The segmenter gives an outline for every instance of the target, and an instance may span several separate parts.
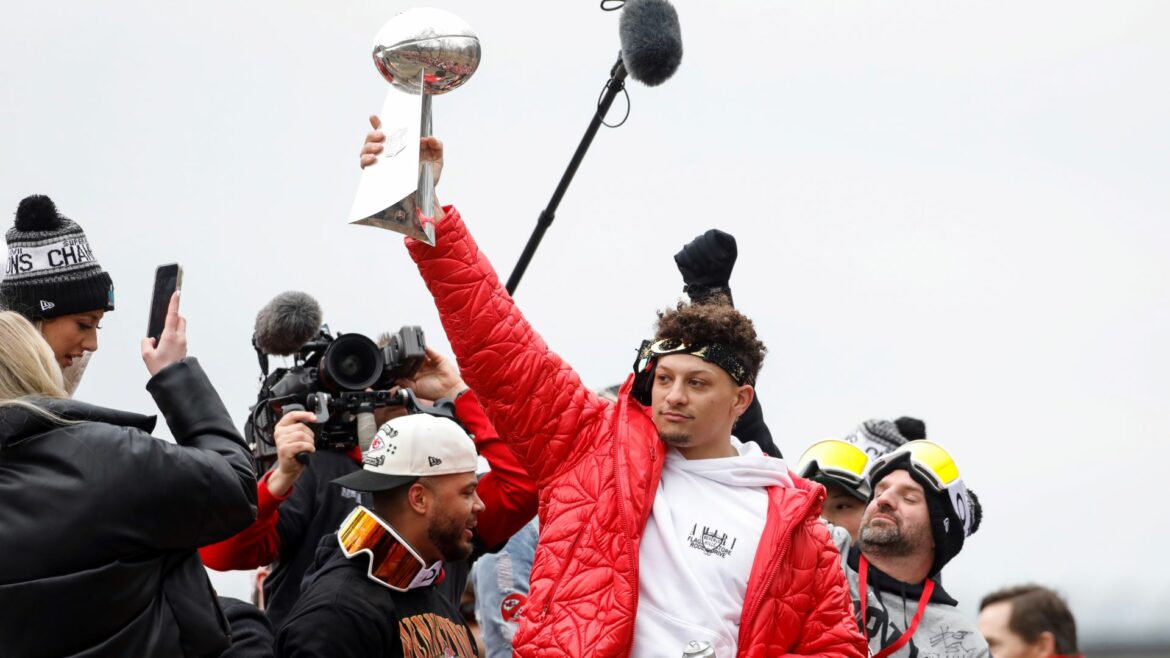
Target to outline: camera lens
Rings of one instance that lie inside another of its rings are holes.
[[[383,369],[383,359],[382,352],[372,340],[359,334],[343,334],[333,341],[322,356],[320,364],[320,377],[326,388],[335,392],[343,390],[360,391],[372,386],[379,378]]]
[[[339,365],[340,374],[345,378],[352,379],[357,376],[360,371],[361,365],[359,358],[353,355],[349,355],[343,359]]]

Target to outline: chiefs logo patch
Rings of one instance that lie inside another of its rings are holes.
[[[511,623],[517,623],[525,605],[527,600],[526,595],[519,593],[511,593],[502,600],[500,610],[503,621]]]

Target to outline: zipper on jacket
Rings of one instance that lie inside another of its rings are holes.
[[[619,488],[618,502],[622,528],[630,547],[634,544],[629,531],[628,515],[625,500],[625,496],[621,494],[622,481],[620,477],[621,449],[622,437],[616,437],[613,443],[614,459],[614,471],[615,483]],[[631,625],[631,629],[625,655],[628,656],[633,646],[640,589],[640,556],[636,553],[631,556],[634,576],[633,583],[634,587]],[[623,402],[619,412],[619,422],[616,426],[624,432],[627,426],[623,421],[627,418],[628,399]],[[652,461],[654,453],[653,448],[651,448]],[[649,501],[652,510],[653,500]]]

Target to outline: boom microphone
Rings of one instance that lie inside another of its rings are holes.
[[[611,72],[586,131],[558,184],[550,201],[538,218],[537,225],[524,248],[505,286],[507,293],[514,295],[518,285],[544,235],[554,220],[556,211],[603,120],[617,95],[625,91],[625,80],[628,75],[648,86],[657,86],[671,77],[681,63],[682,53],[681,34],[676,9],[666,0],[629,0],[622,5],[607,6],[604,0],[601,4],[603,10],[623,9],[618,25],[622,51]]]
[[[287,356],[295,353],[307,342],[317,335],[322,325],[323,314],[319,304],[311,295],[297,291],[287,291],[276,296],[257,314],[254,332],[254,343],[258,352],[265,355]]]
[[[657,86],[671,77],[680,65],[683,52],[680,26],[676,9],[666,0],[629,0],[624,6],[619,22],[619,32],[623,62],[630,76],[648,86]]]

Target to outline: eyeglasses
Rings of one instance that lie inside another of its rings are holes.
[[[867,485],[866,478],[869,457],[863,450],[848,442],[835,439],[821,441],[808,448],[800,458],[797,472],[802,477],[809,478],[821,473],[842,480],[852,486],[857,488]]]
[[[425,562],[393,528],[363,506],[357,506],[342,523],[338,533],[338,540],[344,556],[351,559],[360,553],[368,553],[370,560],[367,576],[372,580],[397,591],[404,592],[432,581],[437,577],[437,564],[434,573],[427,569]]]
[[[903,456],[908,456],[911,468],[924,477],[934,490],[947,495],[956,514],[963,522],[965,535],[970,535],[972,525],[974,520],[971,511],[970,496],[962,480],[956,463],[949,453],[938,444],[925,440],[913,440],[877,459],[871,467],[871,472],[876,472],[887,463]]]

